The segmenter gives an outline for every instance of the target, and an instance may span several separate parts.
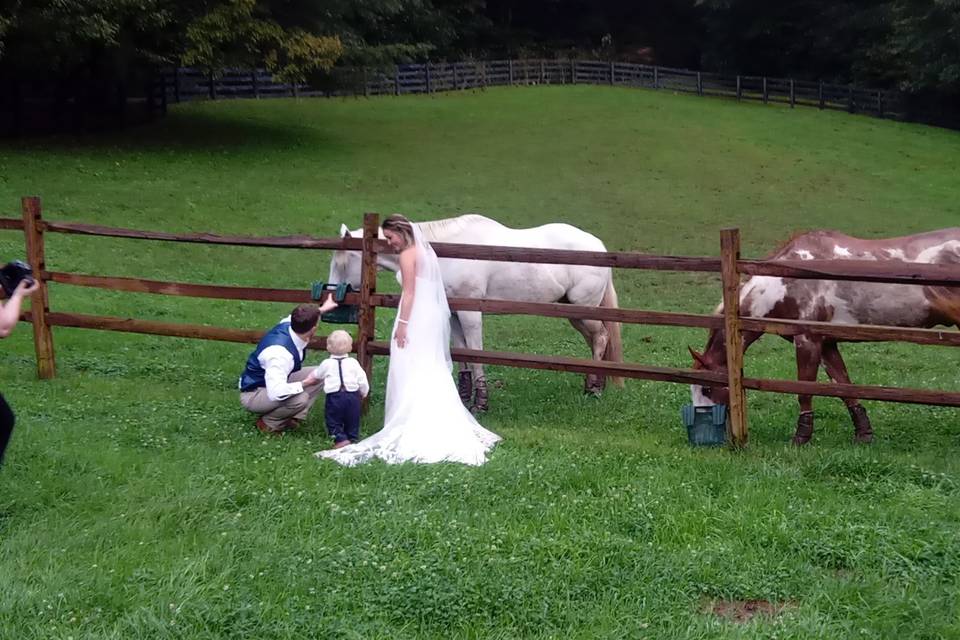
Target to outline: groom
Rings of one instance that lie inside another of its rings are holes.
[[[312,304],[300,305],[265,334],[249,357],[239,383],[241,406],[258,416],[256,426],[262,433],[276,435],[298,426],[307,416],[310,409],[323,389],[323,385],[312,375],[315,367],[302,368],[308,343],[316,333],[321,314],[336,308],[337,304],[330,296],[320,307]]]

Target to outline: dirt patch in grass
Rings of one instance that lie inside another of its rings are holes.
[[[774,618],[778,616],[786,609],[795,606],[787,602],[771,602],[764,600],[711,600],[704,606],[704,611],[732,622],[739,623],[746,623],[757,617]]]

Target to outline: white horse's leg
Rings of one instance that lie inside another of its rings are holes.
[[[459,362],[458,390],[461,400],[465,406],[470,406],[473,393],[472,375],[466,363]],[[466,348],[466,343],[462,326],[457,313],[452,313],[450,319],[452,344],[454,348]]]
[[[583,335],[592,353],[592,359],[598,361],[602,360],[608,343],[608,333],[602,321],[590,320],[571,319],[570,323]],[[585,381],[585,393],[599,395],[605,387],[606,377],[601,375],[593,374],[587,374]]]
[[[473,311],[459,311],[457,314],[462,330],[467,349],[478,350],[483,350],[482,319],[482,313]],[[473,381],[475,388],[474,409],[478,411],[484,411],[488,409],[487,387],[483,365],[476,363],[470,363],[469,368],[473,375]]]
[[[601,304],[609,273],[605,279],[603,270],[590,269],[578,271],[582,276],[571,289],[567,292],[566,296],[570,303],[575,305],[596,306]],[[598,320],[570,320],[571,324],[582,334],[590,349],[593,360],[599,361],[603,359],[609,340],[609,334],[603,322]],[[587,374],[585,381],[585,393],[599,395],[605,387],[606,377],[601,375],[593,374]]]

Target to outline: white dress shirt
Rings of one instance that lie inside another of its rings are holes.
[[[366,374],[357,360],[346,356],[331,356],[320,364],[312,375],[324,384],[324,393],[329,394],[340,391],[341,383],[338,362],[342,364],[343,380],[343,385],[348,392],[360,391],[362,396],[366,396],[370,390]]]
[[[284,346],[274,345],[264,349],[258,356],[259,365],[265,370],[265,381],[268,398],[274,401],[281,401],[303,391],[303,386],[301,382],[288,382],[288,378],[293,371],[294,365],[294,359],[292,355]],[[299,354],[302,367],[306,343],[290,327],[289,334]],[[290,322],[290,315],[279,322]]]

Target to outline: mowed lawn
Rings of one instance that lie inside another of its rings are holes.
[[[690,449],[679,416],[690,392],[684,386],[633,381],[599,399],[583,397],[580,376],[491,366],[491,411],[480,420],[505,438],[487,464],[342,468],[310,455],[328,444],[319,407],[302,431],[265,440],[239,405],[235,385],[249,345],[56,328],[57,379],[37,382],[29,325],[0,345],[0,389],[18,412],[18,427],[0,475],[0,638],[744,638],[959,638],[960,625],[960,411],[867,402],[878,438],[869,448],[851,444],[852,427],[840,400],[819,399],[815,445],[798,451],[788,445],[798,406],[792,396],[749,394],[750,444],[745,452]],[[0,145],[0,216],[18,216],[20,195],[41,195],[46,218],[164,231],[334,236],[342,223],[359,228],[363,212],[403,212],[418,221],[477,211],[517,227],[562,220],[592,231],[613,250],[717,256],[721,227],[740,226],[746,256],[759,257],[797,230],[826,227],[874,238],[960,225],[960,133],[863,117],[628,89],[583,86],[524,88],[406,98],[240,101],[176,105],[162,122],[106,136],[7,142]],[[206,283],[303,288],[327,276],[329,253],[136,242],[50,234],[46,266],[56,270]],[[52,285],[51,309],[265,330],[291,305],[198,300]],[[854,382],[960,389],[960,354],[949,349],[877,343],[844,348]],[[622,306],[703,313],[720,301],[717,276],[622,271],[615,275]],[[487,322],[487,348],[586,356],[581,337],[563,320],[497,317]],[[705,331],[628,325],[623,329],[627,360],[667,366],[690,366],[686,346],[703,347]],[[795,374],[791,344],[770,335],[747,352],[747,374],[789,378]],[[777,613],[737,623],[713,611],[766,600]],[[368,434],[380,425],[387,360],[377,360]],[[0,260],[25,256],[20,233],[0,235]],[[378,314],[378,335],[386,337],[393,313]],[[396,290],[391,275],[383,274],[381,287]]]

